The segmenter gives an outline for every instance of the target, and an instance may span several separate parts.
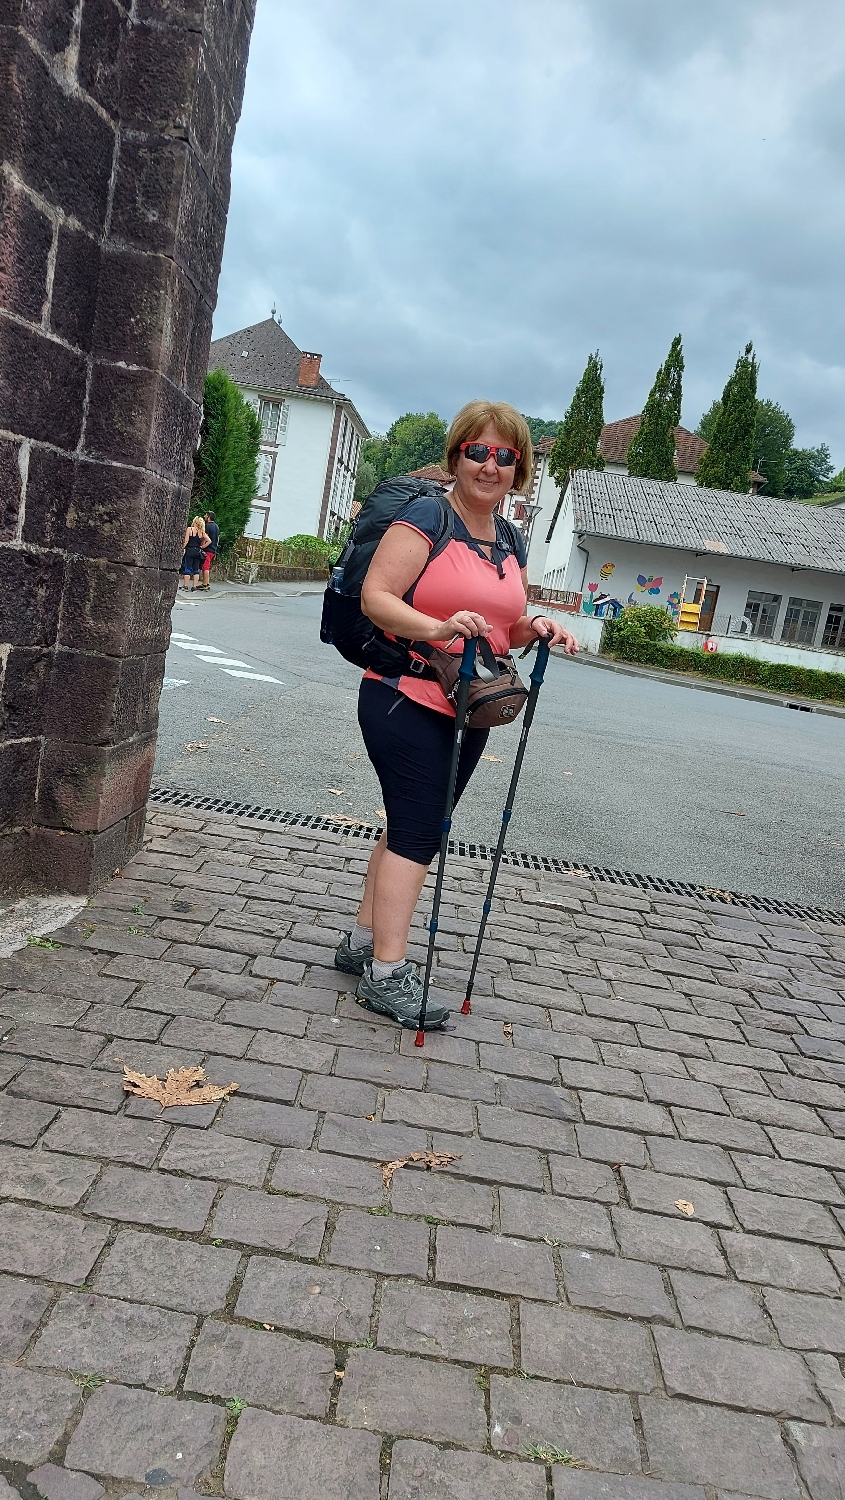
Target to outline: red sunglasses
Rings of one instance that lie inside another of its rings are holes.
[[[515,465],[521,456],[521,451],[514,448],[501,446],[495,447],[482,442],[469,441],[460,443],[460,449],[470,461],[481,464],[485,463],[492,454],[498,467],[507,467]]]

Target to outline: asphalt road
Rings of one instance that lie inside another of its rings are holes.
[[[508,841],[510,848],[845,910],[845,719],[792,713],[780,706],[732,698],[552,658],[541,694]],[[318,640],[321,594],[283,585],[221,586],[207,595],[178,597],[162,695],[155,782],[294,811],[346,815],[378,823],[382,805],[378,784],[364,753],[355,713],[360,673]],[[502,728],[490,735],[487,754],[456,812],[454,835],[494,844],[519,730]]]

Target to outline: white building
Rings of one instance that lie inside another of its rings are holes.
[[[678,600],[688,578],[685,602],[701,603],[699,632],[836,654],[845,652],[845,509],[811,506],[758,494],[741,494],[631,477],[611,471],[576,471],[564,493],[546,557],[542,590],[565,590],[581,596],[580,613],[594,614],[593,599],[602,593],[621,603],[665,605],[677,617]]]
[[[273,317],[211,343],[208,371],[222,368],[240,388],[261,419],[261,438],[256,495],[246,535],[281,540],[300,533],[330,538],[349,517],[362,442],[371,435],[351,401],[331,386],[320,374],[321,355],[300,351]]]
[[[534,463],[531,488],[522,505],[522,514],[530,527],[530,541],[528,559],[528,575],[530,584],[540,584],[544,572],[549,535],[560,498],[560,491],[548,471],[548,459],[555,438],[548,436],[539,440],[534,449]],[[598,446],[605,461],[605,472],[627,475],[627,451],[640,426],[641,416],[637,415],[604,425]],[[708,445],[702,438],[680,426],[675,428],[675,462],[679,484],[694,485],[697,466]],[[515,519],[521,519],[519,497],[515,497],[508,513]],[[764,482],[762,475],[751,473],[752,487],[756,492]]]

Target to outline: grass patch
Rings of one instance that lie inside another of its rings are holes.
[[[31,936],[27,940],[28,946],[50,949],[59,949],[63,946],[59,942],[46,938]]]
[[[536,1443],[527,1446],[520,1450],[523,1456],[548,1464],[559,1464],[571,1467],[581,1467],[581,1461],[569,1451],[548,1443]]]

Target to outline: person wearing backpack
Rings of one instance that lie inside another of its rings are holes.
[[[351,659],[368,665],[359,691],[359,721],[365,746],[381,785],[387,827],[371,855],[363,898],[354,928],[338,945],[335,966],[360,977],[355,993],[361,1003],[407,1026],[417,1026],[423,984],[415,964],[406,958],[412,916],[430,864],[439,850],[455,726],[455,708],[441,682],[444,650],[459,662],[465,638],[478,637],[487,660],[506,659],[512,647],[526,646],[539,636],[575,655],[577,640],[555,619],[526,615],[526,552],[520,532],[497,513],[508,492],[525,493],[532,471],[531,440],[526,420],[509,404],[473,400],[457,414],[447,435],[446,462],[455,484],[447,495],[429,484],[390,518],[373,551],[360,593],[360,610],[354,598],[345,600],[362,644],[346,650],[324,615],[322,634]],[[456,802],[477,767],[489,733],[470,724],[462,742],[455,796]],[[379,490],[365,504],[352,538],[334,570],[342,589],[343,563],[352,557],[356,537]],[[450,1013],[444,1006],[428,1002],[426,1026],[441,1026]],[[329,590],[326,606],[341,607]]]

